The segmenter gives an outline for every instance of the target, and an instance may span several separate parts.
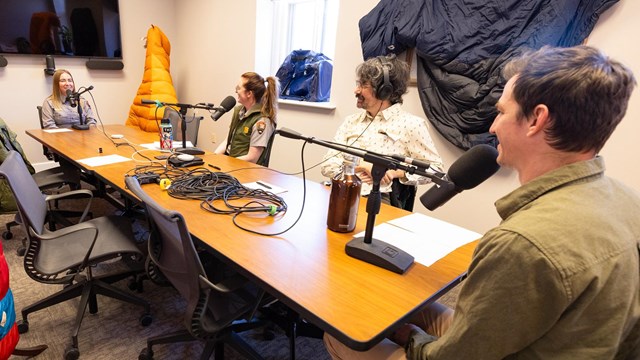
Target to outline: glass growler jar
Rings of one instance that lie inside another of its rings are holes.
[[[331,189],[327,219],[327,227],[331,230],[337,232],[351,232],[355,228],[362,182],[355,173],[356,157],[351,155],[344,154],[343,171],[332,179]]]

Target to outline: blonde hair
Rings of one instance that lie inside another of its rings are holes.
[[[59,87],[60,77],[64,74],[68,74],[71,78],[74,84],[72,91],[75,91],[75,82],[72,75],[68,70],[64,69],[59,69],[55,71],[53,76],[52,89],[51,100],[52,98],[53,107],[58,110],[62,108],[62,105],[67,94],[62,94],[60,91],[60,85]]]

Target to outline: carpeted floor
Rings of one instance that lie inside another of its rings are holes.
[[[144,281],[144,290],[139,296],[151,302],[152,306],[153,323],[147,327],[139,325],[139,318],[142,314],[141,308],[104,297],[98,296],[98,314],[85,314],[79,337],[80,359],[137,359],[140,352],[146,345],[146,339],[151,336],[160,335],[182,327],[184,302],[172,287],[160,287],[149,281]],[[76,298],[55,306],[33,313],[29,317],[29,332],[22,334],[18,347],[24,347],[46,344],[49,348],[35,359],[63,359],[66,348],[71,344],[71,331],[74,321],[79,300]],[[25,235],[21,227],[12,227],[13,239],[2,242],[6,258],[9,265],[11,286],[14,295],[17,319],[21,319],[20,310],[27,305],[59,290],[59,286],[41,284],[29,278],[23,268],[22,258],[15,253]],[[242,338],[267,359],[289,359],[288,339],[281,330],[276,329],[276,337],[272,340],[264,340],[262,331],[253,331],[242,334]],[[203,345],[197,342],[154,346],[154,359],[198,359]],[[298,359],[312,359],[317,360],[330,359],[320,339],[299,337],[296,342],[296,354]],[[104,200],[94,199],[92,210],[95,216],[111,213],[116,210]],[[243,358],[227,345],[224,358],[232,360]],[[440,301],[452,306],[457,295],[457,288]],[[13,219],[13,215],[0,215],[0,226]],[[134,224],[138,236],[142,239],[144,230],[139,224]],[[126,281],[122,281],[116,285],[128,291]],[[13,360],[21,359],[21,357],[11,356]],[[99,267],[94,272],[105,271]],[[105,267],[118,266],[114,264]]]

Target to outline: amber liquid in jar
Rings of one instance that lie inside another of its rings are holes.
[[[345,157],[343,172],[335,177],[332,181],[327,220],[327,227],[331,230],[337,232],[350,232],[355,229],[362,182],[355,173],[355,157]]]

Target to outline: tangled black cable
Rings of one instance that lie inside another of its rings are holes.
[[[167,194],[175,198],[201,200],[200,207],[204,210],[217,214],[233,214],[232,220],[235,226],[246,231],[268,236],[283,233],[268,234],[245,228],[236,223],[236,219],[239,214],[253,212],[263,212],[272,216],[283,214],[287,211],[287,205],[283,198],[270,192],[258,189],[251,189],[244,186],[234,177],[226,173],[220,172],[212,172],[204,168],[199,168],[174,178]],[[249,201],[241,205],[236,205],[244,198]],[[224,208],[219,205],[224,203]]]
[[[238,180],[234,177],[225,173],[219,172],[212,172],[204,168],[198,168],[172,179],[172,183],[168,190],[169,195],[175,198],[182,199],[190,199],[205,200],[214,195],[221,192],[230,187],[242,186]]]

